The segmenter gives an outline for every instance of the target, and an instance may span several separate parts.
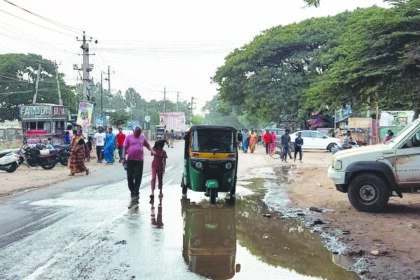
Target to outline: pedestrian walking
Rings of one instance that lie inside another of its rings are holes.
[[[90,161],[91,157],[91,153],[93,146],[92,140],[93,142],[93,140],[91,136],[88,136],[88,139],[86,145],[87,143],[87,150],[88,148],[87,155],[87,161]]]
[[[242,150],[242,145],[243,137],[241,129],[239,129],[237,133],[238,148],[241,148]]]
[[[104,148],[105,142],[105,134],[103,131],[103,127],[100,126],[98,129],[98,132],[94,134],[94,144],[96,147],[97,161],[98,163],[102,162],[103,158],[102,157],[102,152]]]
[[[144,150],[144,146],[153,153],[150,145],[145,137],[141,133],[142,131],[141,126],[136,126],[133,134],[127,136],[125,140],[123,150],[123,162],[126,166],[127,177],[129,192],[130,190],[131,199],[130,203],[128,207],[130,208],[138,203],[139,199],[139,190],[142,178],[143,172]]]
[[[284,134],[281,137],[281,145],[282,147],[281,160],[287,162],[287,155],[289,155],[290,141],[291,141],[289,133],[290,133],[290,130],[288,129],[286,129]]]
[[[271,136],[272,141],[270,145],[271,147],[270,146],[271,150],[270,153],[274,153],[275,152],[275,148],[277,139],[277,136],[274,131],[272,131]]]
[[[166,140],[157,140],[154,145],[152,149],[153,160],[152,161],[152,166],[151,171],[152,169],[151,188],[151,193],[150,197],[151,203],[154,199],[154,193],[156,186],[156,178],[158,179],[158,183],[159,195],[160,198],[163,197],[162,187],[163,185],[163,176],[165,172],[166,163],[166,159],[168,158],[166,151],[163,149],[165,145]]]
[[[272,140],[272,137],[269,131],[268,130],[264,133],[263,138],[265,145],[266,150],[266,154],[269,154],[270,152]]]
[[[169,149],[170,145],[169,143],[171,136],[170,138],[170,133],[168,131],[167,129],[165,132],[164,141],[165,139]]]
[[[299,160],[302,164],[302,147],[304,143],[303,139],[300,132],[299,133],[298,131],[297,136],[294,142],[294,161],[296,161],[296,156],[298,152],[299,154]]]
[[[172,149],[173,148],[173,144],[176,137],[176,135],[173,129],[172,129],[170,134],[169,145]]]
[[[70,145],[70,157],[69,166],[70,172],[69,176],[74,176],[76,173],[80,173],[85,172],[87,176],[89,174],[89,170],[85,165],[84,160],[86,156],[86,151],[87,147],[84,140],[82,133],[81,126],[80,129],[78,128],[75,135],[73,135],[72,141]]]
[[[249,144],[249,138],[250,136],[244,128],[242,136],[243,142],[242,149],[243,147],[243,152],[246,153],[247,153]]]
[[[126,136],[122,131],[122,128],[119,128],[119,133],[116,135],[118,147],[119,163],[120,161],[120,164],[123,158],[123,147]]]
[[[108,128],[108,132],[106,135],[104,151],[104,157],[107,164],[113,164],[114,162],[114,154],[116,147],[117,140],[115,135],[113,134],[112,129],[111,127]]]
[[[251,153],[254,153],[256,146],[258,138],[258,136],[256,132],[257,131],[252,130],[250,137],[249,144],[249,148]]]

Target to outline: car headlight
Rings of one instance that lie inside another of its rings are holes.
[[[197,163],[196,161],[195,167],[198,169],[202,169],[203,165],[202,166],[202,162],[198,161]]]
[[[342,161],[340,160],[336,160],[334,166],[335,169],[337,170],[341,170],[342,168]]]
[[[229,170],[230,169],[232,168],[232,163],[229,162],[225,164],[225,168]]]

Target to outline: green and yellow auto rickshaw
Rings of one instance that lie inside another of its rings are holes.
[[[183,233],[183,247],[182,254],[185,262],[188,266],[188,269],[192,272],[210,279],[232,279],[236,273],[240,273],[241,265],[236,263],[236,244],[235,207],[230,204],[222,204],[212,205],[205,201],[197,203],[191,203],[189,199],[184,197],[181,199],[183,222],[184,226]]]
[[[203,192],[210,197],[210,203],[214,204],[219,192],[225,192],[229,193],[229,199],[234,199],[236,190],[236,185],[238,161],[237,138],[237,132],[235,128],[226,126],[194,125],[185,133],[184,169],[181,183],[182,193],[185,197],[188,189],[198,192]]]

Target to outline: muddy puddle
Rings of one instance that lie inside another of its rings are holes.
[[[238,186],[245,188],[251,192],[246,195],[237,197],[235,205],[235,215],[236,235],[238,247],[236,261],[241,265],[242,276],[249,275],[248,267],[259,271],[262,278],[266,275],[275,275],[281,279],[359,279],[355,272],[350,271],[355,264],[353,259],[344,255],[345,245],[334,239],[319,234],[319,229],[323,227],[322,220],[309,217],[308,210],[291,208],[284,186],[289,180],[293,180],[293,169],[287,168],[280,168],[274,172],[271,168],[261,168],[253,172],[257,174],[247,174],[247,177],[238,178]],[[239,273],[235,278],[240,279]],[[247,254],[240,254],[246,250]]]

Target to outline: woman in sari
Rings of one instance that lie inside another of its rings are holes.
[[[104,156],[106,163],[111,164],[115,163],[114,162],[114,154],[116,147],[116,137],[112,132],[112,128],[110,127],[108,128],[108,132],[106,135],[104,151]]]
[[[89,169],[85,166],[84,162],[85,156],[86,158],[85,143],[84,138],[83,138],[81,129],[77,129],[76,133],[77,134],[73,136],[71,143],[71,151],[70,160],[69,164],[70,172],[69,176],[73,176],[77,173],[80,173],[85,172],[87,176],[89,173]]]
[[[253,153],[254,153],[257,141],[258,136],[257,135],[256,131],[252,131],[249,144],[250,152]]]

